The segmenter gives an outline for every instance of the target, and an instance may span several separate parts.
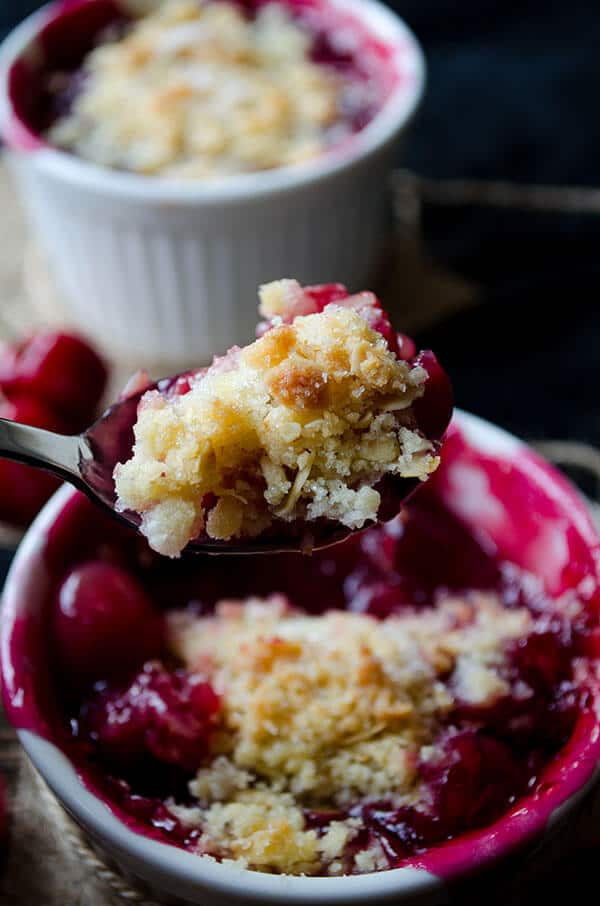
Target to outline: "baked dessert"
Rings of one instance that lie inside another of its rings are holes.
[[[486,518],[506,532],[506,545],[528,560],[557,550],[552,533],[562,524],[551,509],[540,535],[536,520],[543,506],[519,469],[473,449],[455,431],[449,436],[441,468],[407,503],[400,518],[372,527],[312,556],[208,557],[172,561],[151,553],[139,536],[100,513],[82,496],[74,496],[51,533],[45,562],[50,589],[43,633],[24,633],[44,646],[31,682],[40,682],[52,735],[74,764],[80,777],[130,828],[208,859],[235,865],[236,870],[318,875],[358,874],[406,865],[427,866],[439,848],[458,845],[460,836],[490,826],[510,813],[519,825],[531,798],[543,798],[562,769],[561,753],[579,721],[588,728],[596,707],[597,589],[576,545],[561,586],[553,580],[551,593],[537,577],[491,544],[483,526]],[[469,475],[482,498],[481,516],[467,526],[455,513],[477,505],[465,496]]]
[[[295,164],[312,159],[344,141],[368,122],[386,95],[371,54],[362,52],[348,25],[336,51],[336,33],[343,28],[331,13],[331,23],[319,5],[286,2],[240,3],[227,0],[158,0],[141,3],[131,1],[123,6],[129,15],[109,27],[75,73],[55,71],[48,82],[57,116],[45,135],[49,142],[97,164],[138,173],[188,179],[212,179]]]
[[[170,810],[187,829],[199,831],[198,850],[256,869],[294,874],[337,874],[378,870],[389,866],[385,848],[378,839],[353,851],[364,832],[363,803],[386,800],[386,810],[424,810],[430,792],[424,775],[444,759],[448,736],[443,725],[459,702],[484,709],[505,698],[510,690],[507,653],[510,643],[529,634],[533,622],[528,609],[506,610],[496,595],[475,594],[443,598],[433,610],[420,613],[411,610],[379,620],[372,615],[330,611],[314,617],[293,609],[284,597],[219,602],[213,615],[200,617],[177,611],[169,616],[170,646],[189,672],[206,677],[220,697],[219,723],[214,732],[211,752],[188,785],[193,804],[169,804]],[[328,814],[318,830],[304,815],[310,809]]]
[[[261,337],[246,348],[234,348],[207,368],[147,392],[139,402],[132,457],[114,470],[118,509],[132,511],[141,516],[141,530],[155,551],[177,557],[188,542],[202,535],[217,541],[294,535],[306,549],[328,533],[360,529],[383,516],[394,516],[407,489],[406,480],[424,480],[439,466],[439,438],[450,417],[449,391],[438,403],[441,431],[428,434],[415,403],[424,401],[429,377],[427,362],[436,371],[438,392],[443,380],[434,358],[404,360],[386,315],[372,292],[350,295],[340,285],[302,288],[295,280],[282,280],[261,287]]]

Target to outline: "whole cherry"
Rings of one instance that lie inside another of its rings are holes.
[[[60,484],[59,480],[51,475],[29,467],[5,460],[0,460],[0,520],[21,526],[29,523]],[[0,399],[0,417],[41,428],[60,432],[66,430],[65,420],[50,408],[46,403],[31,396],[22,395],[9,399]]]
[[[8,398],[26,393],[35,396],[66,415],[72,421],[73,430],[80,430],[92,419],[105,387],[107,371],[103,361],[87,342],[76,335],[53,330],[41,330],[17,346],[5,346],[0,355],[0,388]]]
[[[126,570],[116,565],[98,560],[78,564],[64,579],[58,591],[52,616],[54,638],[60,667],[77,687],[85,687],[99,680],[119,680],[127,677],[146,660],[160,655],[163,643],[163,621],[160,611],[156,608],[138,580]]]

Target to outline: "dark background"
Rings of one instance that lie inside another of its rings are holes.
[[[529,438],[552,437],[600,442],[599,360],[600,312],[600,215],[545,214],[472,208],[427,208],[425,214],[425,235],[435,255],[486,286],[486,304],[479,312],[462,315],[423,338],[437,349],[452,373],[460,406],[479,412]],[[400,5],[425,47],[430,69],[427,98],[408,151],[408,166],[429,176],[480,178],[565,185],[600,186],[600,119],[597,104],[600,82],[600,5],[593,2],[515,2],[442,0]]]
[[[600,377],[597,348],[600,332],[600,215],[541,213],[476,206],[443,206],[429,203],[424,210],[424,235],[430,251],[440,262],[483,285],[485,304],[475,312],[464,313],[417,338],[420,343],[434,346],[451,373],[460,405],[494,420],[528,438],[564,438],[600,443],[600,403],[596,401]],[[436,178],[465,177],[565,185],[600,186],[600,5],[591,0],[562,0],[396,0],[391,5],[402,14],[424,45],[430,67],[425,101],[402,161],[420,174]],[[29,0],[0,0],[0,32],[5,31],[39,4]]]

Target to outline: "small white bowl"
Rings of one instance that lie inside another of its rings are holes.
[[[419,45],[403,21],[376,0],[324,0],[343,16],[351,16],[389,50],[389,63],[400,77],[376,117],[347,143],[304,165],[241,175],[210,183],[141,176],[102,168],[40,142],[17,121],[9,90],[9,76],[15,62],[40,52],[35,40],[45,25],[73,7],[73,0],[59,0],[26,19],[0,46],[0,129],[34,234],[47,257],[71,317],[99,342],[119,354],[130,353],[137,361],[186,366],[203,362],[234,344],[249,341],[256,321],[256,290],[259,284],[282,277],[294,277],[305,283],[341,281],[354,291],[370,287],[384,244],[387,181],[396,142],[404,132],[422,96],[426,67]]]
[[[32,525],[18,551],[7,580],[2,611],[1,659],[4,706],[29,757],[64,807],[98,847],[125,873],[150,887],[157,897],[177,897],[177,902],[215,906],[342,906],[397,904],[403,906],[444,904],[456,882],[479,878],[485,895],[486,874],[502,861],[503,877],[518,876],[526,858],[535,854],[560,828],[566,835],[585,794],[597,783],[600,752],[600,683],[592,685],[593,705],[580,718],[570,741],[542,772],[539,788],[516,803],[495,823],[457,838],[414,858],[415,865],[363,875],[340,877],[292,877],[245,870],[214,862],[132,831],[83,781],[52,735],[52,703],[46,700],[50,684],[38,681],[47,650],[42,614],[52,586],[50,563],[69,563],[74,531],[81,532],[81,523],[73,515],[77,510],[77,492],[65,486],[56,493]],[[552,468],[517,439],[485,421],[459,411],[453,424],[455,443],[444,463],[439,498],[487,544],[498,543],[503,556],[537,575],[553,595],[576,590],[592,609],[600,608],[600,540],[584,504],[574,489]]]

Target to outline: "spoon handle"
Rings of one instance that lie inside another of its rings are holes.
[[[46,470],[69,482],[81,485],[80,462],[82,447],[82,439],[79,435],[67,436],[0,418],[0,458],[12,460]]]

